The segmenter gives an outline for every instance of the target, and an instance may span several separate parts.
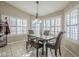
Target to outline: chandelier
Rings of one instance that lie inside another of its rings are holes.
[[[39,1],[36,1],[36,11],[35,22],[37,22],[41,23],[40,19],[38,22],[38,7]]]
[[[37,0],[36,2],[36,19],[38,19],[38,6],[39,2]]]

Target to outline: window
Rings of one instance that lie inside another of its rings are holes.
[[[59,16],[49,19],[47,19],[43,20],[42,25],[43,23],[42,27],[43,25],[42,29],[43,31],[46,30],[50,30],[50,34],[52,34],[56,36],[57,34],[58,36],[58,34],[61,30],[61,16]]]
[[[26,19],[25,21],[24,19],[22,22],[22,31],[24,34],[27,33],[28,28],[27,23]]]
[[[46,30],[50,30],[50,25],[51,27],[50,23],[50,19],[47,19],[45,23]]]
[[[54,19],[52,19],[51,22],[51,34],[54,34],[55,32],[55,27],[54,24],[55,26],[54,22],[55,24]]]
[[[8,21],[10,27],[10,31],[11,33],[9,34],[14,35],[16,34],[17,35],[22,34],[26,34],[27,32],[27,20],[26,19],[14,18],[16,17],[2,15],[1,18],[4,22],[5,21],[5,17],[7,17],[7,21]]]
[[[11,16],[10,15],[10,20],[9,18],[10,24],[9,22],[11,34],[17,34],[16,27],[16,18],[15,18]]]
[[[39,34],[40,32],[40,23],[38,21],[34,20],[32,20],[32,31],[33,29],[35,34]]]
[[[78,25],[79,27],[78,20],[78,11],[79,10],[75,9],[74,10],[70,12],[65,15],[65,20],[66,28],[65,26],[66,33],[68,38],[75,40],[79,39],[78,38]]]
[[[22,20],[21,19],[17,19],[17,34],[21,34],[22,32]]]
[[[59,16],[54,18],[51,20],[51,34],[54,34],[56,37],[58,34],[61,30],[61,17]]]
[[[46,19],[45,21],[44,19],[42,25],[43,23],[43,31],[46,30],[50,30],[50,25],[51,27],[50,23],[50,19]]]
[[[44,19],[42,22],[42,34],[43,32],[46,28],[45,21]]]

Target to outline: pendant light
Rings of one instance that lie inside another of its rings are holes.
[[[36,3],[36,17],[35,17],[37,21],[38,17],[38,6],[39,2],[37,0]]]
[[[36,13],[35,18],[35,22],[38,22],[38,6],[39,2],[37,0],[36,2]]]
[[[39,1],[36,1],[36,11],[35,22],[41,23],[41,20],[38,19],[38,7]]]

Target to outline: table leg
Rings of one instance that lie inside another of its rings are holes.
[[[36,51],[36,55],[38,58],[38,47]]]
[[[46,45],[46,58],[48,55],[48,49]]]
[[[42,55],[44,55],[44,42],[43,44],[42,51]]]
[[[48,55],[48,50],[47,44],[46,46],[46,58]],[[49,42],[47,41],[46,41],[46,44]]]

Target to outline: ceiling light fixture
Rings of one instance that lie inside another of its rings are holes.
[[[37,0],[36,2],[36,19],[38,19],[38,6],[39,2]]]
[[[37,0],[36,3],[36,10],[35,21],[34,20],[35,23],[38,22],[38,6],[39,2]]]
[[[41,20],[38,19],[38,7],[39,1],[36,1],[36,11],[35,22],[41,23]],[[38,22],[38,20],[39,20],[39,21]]]

